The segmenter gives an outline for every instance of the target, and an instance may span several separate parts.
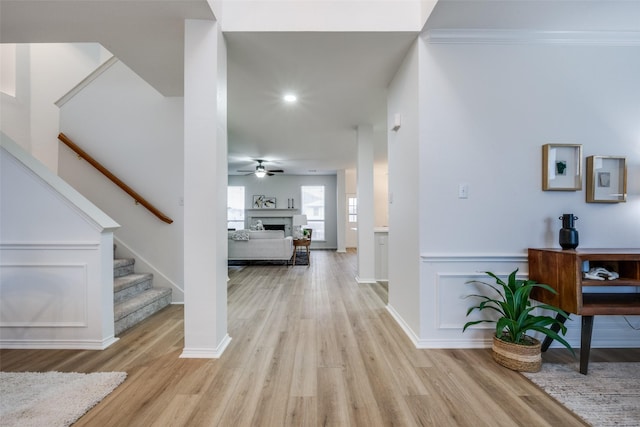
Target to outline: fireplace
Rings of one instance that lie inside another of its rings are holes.
[[[263,224],[265,230],[280,230],[285,231],[285,224]]]
[[[287,236],[291,235],[292,230],[292,221],[291,217],[285,217],[281,216],[279,217],[259,216],[249,216],[248,221],[249,227],[254,226],[259,219],[262,223],[265,230],[280,230],[284,231],[286,237]]]

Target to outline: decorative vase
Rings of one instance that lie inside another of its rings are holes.
[[[499,364],[510,369],[521,372],[538,372],[542,366],[541,349],[541,342],[534,338],[526,336],[531,345],[521,344],[517,344],[501,340],[494,335],[493,337],[492,358]]]
[[[574,220],[577,220],[579,218],[571,214],[564,214],[558,218],[562,220],[562,227],[559,232],[559,243],[562,249],[566,250],[570,249],[574,249],[578,247],[579,241],[578,231],[574,227]]]

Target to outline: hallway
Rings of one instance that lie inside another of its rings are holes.
[[[93,371],[126,371],[129,375],[125,382],[74,426],[367,426],[514,426],[578,426],[585,425],[519,374],[500,367],[491,358],[488,350],[416,350],[385,309],[386,289],[380,285],[357,285],[354,279],[356,257],[354,253],[341,254],[330,251],[313,251],[311,267],[259,266],[231,267],[229,273],[229,332],[233,341],[219,360],[180,359],[183,343],[183,310],[181,306],[171,306],[123,334],[119,341],[105,351],[39,350],[1,350],[2,371],[26,370]]]

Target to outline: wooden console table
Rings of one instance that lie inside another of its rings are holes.
[[[572,250],[550,249],[529,249],[528,251],[529,278],[540,283],[548,284],[559,293],[555,295],[545,290],[536,288],[530,296],[535,300],[556,306],[567,312],[582,316],[580,360],[580,372],[587,375],[594,315],[640,315],[640,248],[626,249],[582,249]],[[595,267],[602,267],[619,274],[619,279],[602,281],[583,279],[583,271]],[[595,286],[602,287],[635,287],[636,292],[617,293],[611,292],[588,292],[586,288]],[[553,339],[546,338],[542,346],[543,351],[547,350]],[[562,316],[557,317],[562,320]]]

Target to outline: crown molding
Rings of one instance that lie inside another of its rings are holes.
[[[601,46],[640,46],[640,31],[554,31],[483,29],[433,29],[425,32],[424,37],[428,43],[441,44],[542,44],[565,45]]]

